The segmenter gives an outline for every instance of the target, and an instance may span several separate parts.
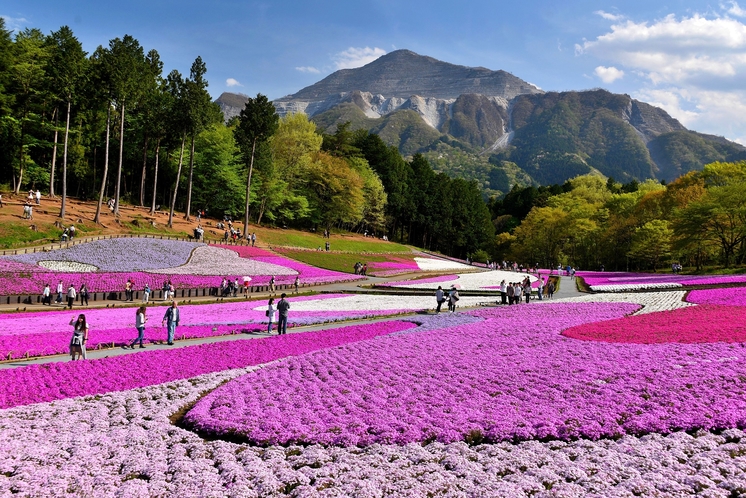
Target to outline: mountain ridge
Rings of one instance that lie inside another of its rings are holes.
[[[340,70],[297,92],[273,101],[280,115],[304,111],[324,132],[332,133],[339,124],[350,121],[352,129],[363,128],[380,135],[388,143],[397,147],[405,156],[423,152],[436,168],[449,174],[477,180],[488,196],[505,191],[491,187],[492,169],[516,172],[516,167],[528,175],[533,183],[560,183],[577,174],[595,171],[622,181],[653,179],[670,180],[715,160],[729,160],[746,154],[744,147],[722,138],[690,131],[664,110],[622,94],[614,94],[602,89],[562,92],[547,92],[505,71],[455,65],[406,50],[396,50],[360,68]],[[236,100],[224,93],[217,101],[227,116],[239,114],[228,105]],[[408,113],[415,113],[420,119],[415,121]]]

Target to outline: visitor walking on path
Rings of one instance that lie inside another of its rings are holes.
[[[295,291],[296,294],[300,293],[299,292],[299,276],[296,276],[294,283]]]
[[[268,302],[268,307],[264,314],[268,317],[268,326],[267,333],[270,334],[272,333],[272,330],[274,318],[274,298],[270,298]]]
[[[42,294],[42,304],[45,305],[51,305],[51,289],[50,284],[46,284]]]
[[[451,313],[455,312],[456,308],[456,304],[460,298],[457,290],[454,284],[450,289],[448,298],[449,304],[449,310]]]
[[[275,277],[273,276],[271,276],[269,283],[270,292],[273,294],[275,293]]]
[[[173,300],[171,306],[167,310],[164,316],[161,324],[167,326],[167,344],[173,346],[176,327],[179,325],[180,316],[179,315],[179,310],[177,306],[177,301]]]
[[[82,283],[78,293],[79,295],[80,301],[82,306],[88,306],[89,304],[89,294],[86,283]]]
[[[84,314],[80,314],[77,318],[75,316],[71,319],[69,324],[74,327],[74,329],[70,344],[70,352],[72,360],[75,360],[81,358],[86,360],[86,343],[88,339],[89,328]]]
[[[67,291],[67,305],[71,310],[73,307],[74,302],[77,297],[77,293],[73,284],[70,284],[70,285]]]
[[[278,316],[278,335],[286,334],[287,328],[288,312],[290,305],[286,300],[286,294],[282,292],[281,299],[277,304]]]
[[[131,343],[130,348],[134,349],[135,344],[139,342],[139,348],[146,348],[143,344],[145,327],[145,323],[147,322],[146,311],[146,306],[142,306],[137,309],[136,315],[135,326],[138,332],[138,337]]]
[[[441,307],[443,303],[445,300],[444,292],[442,288],[442,286],[438,286],[438,287],[435,294],[436,298],[437,307],[436,308],[436,313],[440,313],[441,311]]]
[[[146,283],[143,291],[143,295],[142,302],[147,304],[148,302],[149,304],[149,299],[151,291],[149,284]]]

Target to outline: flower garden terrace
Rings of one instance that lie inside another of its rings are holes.
[[[1,371],[0,491],[24,496],[53,496],[60,488],[78,496],[428,496],[740,496],[746,492],[746,426],[744,337],[737,325],[745,313],[736,289],[732,289],[729,309],[717,309],[722,292],[691,292],[684,302],[684,291],[593,294],[538,303],[479,309],[444,315],[424,315],[267,338],[144,352],[89,361],[34,365]],[[718,335],[708,325],[718,313],[736,318],[717,322]],[[676,333],[698,323],[706,324],[684,334]],[[310,300],[298,300],[291,315]]]

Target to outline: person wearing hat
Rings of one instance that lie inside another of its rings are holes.
[[[451,313],[455,312],[457,302],[460,298],[458,294],[458,292],[455,286],[456,285],[452,285],[448,295],[449,309]]]

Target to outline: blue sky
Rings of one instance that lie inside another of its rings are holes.
[[[566,2],[531,0],[521,2],[412,0],[408,1],[374,0],[363,2],[320,0],[313,2],[287,1],[183,0],[117,1],[2,0],[0,14],[10,29],[38,28],[46,34],[68,24],[89,52],[113,39],[130,33],[148,50],[155,47],[163,59],[166,73],[174,68],[186,73],[198,54],[207,63],[210,91],[215,98],[225,91],[254,95],[261,92],[272,99],[296,92],[341,68],[360,66],[385,53],[398,49],[407,49],[451,63],[505,70],[548,91],[580,90],[601,87],[663,107],[690,129],[720,135],[746,144],[746,0],[710,3],[674,0],[665,3],[635,0],[616,3],[603,0]]]

